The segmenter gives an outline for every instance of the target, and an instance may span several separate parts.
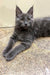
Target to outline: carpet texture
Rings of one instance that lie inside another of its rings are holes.
[[[40,38],[34,41],[31,47],[27,50],[23,52],[22,52],[15,57],[15,59],[11,60],[13,61],[7,62],[3,56],[2,57],[2,53],[8,42],[9,38],[12,34],[13,32],[13,28],[0,28],[0,75],[50,75],[50,37],[42,38]],[[20,42],[16,43],[16,45],[20,44],[18,43]]]

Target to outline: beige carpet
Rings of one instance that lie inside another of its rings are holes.
[[[8,43],[9,38],[11,35],[13,31],[13,28],[7,28],[3,29],[5,28],[0,28],[0,75],[50,75],[50,38],[48,37],[44,38],[40,38],[34,41],[31,47],[27,50],[21,53],[15,57],[16,58],[11,61],[9,62],[8,63],[2,55],[2,53],[4,49],[5,48],[7,43]],[[16,46],[18,44],[17,42]]]

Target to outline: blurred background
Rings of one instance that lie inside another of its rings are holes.
[[[15,9],[17,4],[23,12],[26,13],[31,6],[34,6],[34,10],[32,11],[34,11],[33,16],[34,14],[34,18],[40,17],[44,17],[47,16],[45,17],[50,16],[50,0],[0,0],[0,27],[10,26],[8,27],[16,25],[15,24]]]

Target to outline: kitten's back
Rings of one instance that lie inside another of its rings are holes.
[[[40,37],[46,36],[50,36],[50,17],[43,17],[45,18],[40,18],[34,19],[33,29],[35,33],[36,36],[38,37],[42,36]]]

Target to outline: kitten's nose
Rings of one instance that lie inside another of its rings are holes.
[[[27,26],[27,22],[25,22],[26,27]]]

